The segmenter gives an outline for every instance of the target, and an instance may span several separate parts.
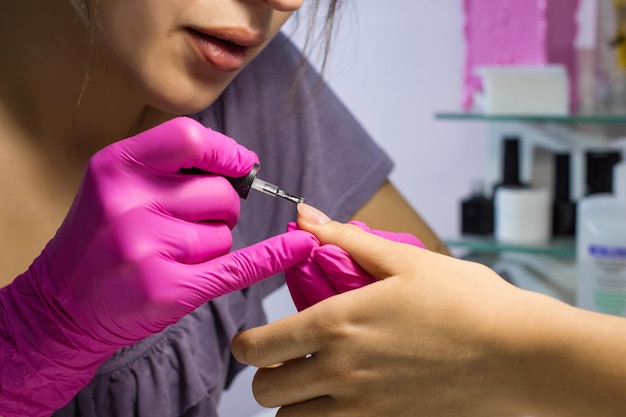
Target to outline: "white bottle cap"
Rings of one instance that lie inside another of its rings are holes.
[[[501,187],[496,190],[494,202],[494,235],[499,242],[515,244],[544,244],[548,242],[552,230],[551,221],[551,196],[548,188],[513,188]]]

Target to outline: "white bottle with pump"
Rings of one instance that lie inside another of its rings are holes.
[[[578,307],[607,314],[626,316],[626,162],[620,162],[613,167],[613,193],[593,194],[580,199],[577,210],[576,242],[577,258],[577,290],[576,303]]]

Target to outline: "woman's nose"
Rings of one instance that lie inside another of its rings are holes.
[[[304,0],[266,0],[267,3],[274,9],[278,11],[288,12],[292,12],[297,10],[302,7]]]

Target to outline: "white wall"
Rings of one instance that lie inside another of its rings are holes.
[[[373,137],[395,160],[396,166],[391,178],[397,187],[441,237],[457,236],[459,228],[459,200],[468,194],[471,181],[482,178],[485,153],[484,126],[479,122],[455,122],[434,120],[435,111],[460,109],[464,55],[461,0],[395,0],[388,2],[377,0],[341,0],[348,4],[341,21],[341,30],[334,45],[326,77],[335,91]],[[238,377],[235,387],[224,395],[220,417],[248,417],[262,410],[252,399],[250,385],[254,370],[250,369]],[[283,289],[272,296],[266,304],[271,320],[294,312],[287,291]]]
[[[460,109],[464,56],[461,0],[394,0],[393,5],[375,0],[352,0],[344,13],[349,17],[342,20],[342,30],[333,49],[330,66],[326,74],[329,83],[379,144],[389,153],[397,164],[391,179],[403,194],[431,225],[440,236],[449,237],[457,234],[459,229],[459,200],[468,193],[472,180],[482,178],[485,153],[484,126],[481,122],[457,122],[434,120],[435,111]]]

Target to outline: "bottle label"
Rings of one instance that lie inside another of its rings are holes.
[[[578,294],[578,305],[583,308],[607,314],[622,316],[626,316],[626,247],[617,245],[590,244],[585,252],[580,254],[581,260],[578,266],[579,279]]]
[[[592,257],[610,260],[616,260],[620,259],[622,260],[626,260],[626,247],[601,245],[594,244],[589,246],[589,255]]]

